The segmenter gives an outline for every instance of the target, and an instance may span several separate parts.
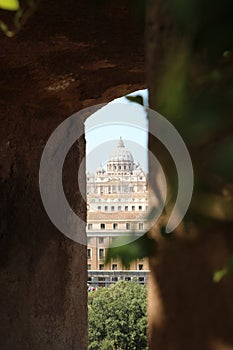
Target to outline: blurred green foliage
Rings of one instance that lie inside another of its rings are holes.
[[[191,208],[210,218],[218,220],[233,220],[233,185],[232,181],[233,169],[233,121],[232,117],[233,105],[233,58],[232,54],[233,42],[233,2],[228,0],[222,2],[205,0],[192,0],[188,2],[180,0],[166,0],[175,27],[174,44],[166,55],[166,68],[163,73],[161,86],[158,93],[158,108],[176,127],[184,139],[190,151],[194,167],[196,183],[193,204]]]
[[[158,111],[168,118],[177,129],[185,141],[190,152],[194,168],[195,184],[193,197],[186,221],[191,219],[198,229],[202,228],[198,223],[197,216],[202,217],[208,224],[209,230],[216,230],[216,223],[223,226],[221,231],[229,233],[229,223],[233,223],[233,106],[233,56],[232,52],[233,46],[233,2],[229,0],[220,1],[200,0],[166,0],[166,4],[173,28],[173,40],[165,56],[164,71],[159,73],[161,84],[158,89],[157,100]],[[214,277],[214,281],[218,281],[233,270],[228,263],[227,268],[217,271]],[[176,176],[175,171],[169,173],[171,179]]]
[[[217,283],[218,282],[220,282],[223,277],[224,277],[228,274],[232,274],[233,272],[233,254],[229,259],[228,263],[226,267],[215,272],[213,277],[213,281]]]
[[[112,246],[108,249],[106,257],[106,263],[109,263],[113,258],[120,257],[123,265],[128,268],[131,262],[135,260],[136,258],[140,259],[146,256],[151,256],[155,254],[157,246],[156,241],[149,237],[148,232],[139,238],[135,239],[135,234],[133,231],[130,236],[121,237],[117,238],[113,241]]]
[[[1,8],[8,11],[14,11],[14,13],[10,23],[5,23],[7,22],[0,18],[0,28],[5,35],[9,37],[13,37],[20,31],[22,27],[28,19],[34,12],[37,8],[39,1],[40,0],[25,0],[24,2],[20,3],[16,0],[0,0],[0,8]]]
[[[195,182],[193,198],[184,223],[191,221],[199,229],[205,227],[205,222],[209,230],[215,230],[222,224],[222,231],[228,232],[233,223],[233,83],[233,2],[229,0],[218,1],[202,0],[164,0],[157,3],[160,8],[161,17],[167,15],[170,20],[158,18],[154,19],[162,22],[156,25],[164,30],[157,31],[158,37],[154,40],[160,40],[160,34],[166,42],[161,43],[167,48],[163,54],[163,61],[158,67],[157,73],[159,84],[155,89],[154,94],[155,107],[157,111],[166,117],[176,128],[184,140],[190,152],[194,169]],[[175,184],[177,176],[174,165],[162,152],[157,158],[165,156],[163,164],[167,173],[171,191],[168,206],[172,205],[176,198],[177,188]],[[229,266],[215,273],[214,281],[218,280],[233,270]],[[118,247],[118,253],[122,258],[127,250],[123,247],[121,253]],[[163,36],[167,23],[169,29],[167,38]],[[140,103],[138,97],[131,102]],[[157,56],[161,55],[159,46]],[[159,230],[161,234],[163,230],[161,226]],[[151,254],[148,247],[147,255]]]
[[[15,11],[19,9],[19,4],[18,0],[0,0],[0,8],[4,9],[5,10],[11,11]]]
[[[127,98],[130,102],[134,102],[139,104],[143,106],[144,104],[143,97],[141,95],[137,95],[135,96],[126,96],[126,100]]]

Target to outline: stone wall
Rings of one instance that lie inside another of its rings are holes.
[[[66,118],[76,111],[96,103],[105,102],[144,86],[144,68],[143,35],[138,29],[136,23],[132,22],[129,10],[123,1],[110,3],[104,7],[93,7],[93,2],[68,0],[52,2],[41,1],[39,8],[16,37],[9,39],[0,34],[0,54],[1,66],[0,103],[1,117],[0,140],[1,159],[0,176],[1,215],[0,242],[0,348],[6,350],[52,350],[87,349],[87,317],[86,294],[87,275],[86,266],[86,247],[69,240],[58,231],[50,221],[43,207],[40,196],[38,182],[38,174],[40,158],[46,142],[53,130]],[[77,186],[77,170],[85,151],[85,141],[83,137],[72,149],[67,158],[64,170],[64,182],[66,194],[74,210],[85,220],[85,203],[80,198]],[[82,120],[79,127],[83,127]]]

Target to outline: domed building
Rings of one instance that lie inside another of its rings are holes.
[[[113,261],[106,265],[104,261],[106,250],[114,237],[118,237],[131,232],[138,237],[142,236],[147,230],[147,225],[146,218],[148,214],[148,198],[147,175],[139,163],[135,163],[134,158],[131,152],[127,150],[121,137],[117,143],[116,148],[112,151],[106,165],[106,170],[101,163],[95,174],[87,173],[87,208],[88,206],[87,219],[88,255],[88,283],[94,286],[103,285],[107,286],[115,282],[120,279],[135,279],[140,283],[146,283],[148,272],[148,263],[147,259],[138,260],[132,263],[129,270],[124,269],[120,261]]]
[[[101,165],[97,170],[95,175],[87,174],[87,193],[89,200],[93,194],[94,195],[120,194],[133,193],[143,193],[147,192],[147,177],[145,173],[141,167],[139,163],[134,163],[134,159],[130,151],[126,149],[121,137],[118,142],[116,147],[111,154],[107,163],[107,172]],[[94,205],[92,205],[93,209],[96,209]]]

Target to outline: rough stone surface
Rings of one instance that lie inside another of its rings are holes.
[[[43,207],[40,197],[38,183],[38,174],[40,158],[46,142],[52,132],[65,118],[84,107],[109,100],[144,86],[144,71],[143,34],[138,30],[137,25],[131,18],[130,11],[124,2],[110,2],[104,7],[94,7],[92,2],[67,0],[53,2],[41,1],[37,11],[15,38],[9,39],[0,34],[0,73],[1,77],[0,90],[0,154],[1,158],[0,173],[0,211],[1,215],[0,242],[0,348],[6,350],[57,350],[86,349],[87,344],[86,269],[86,248],[65,238],[51,223]],[[77,168],[85,152],[85,141],[83,137],[71,150],[66,162],[64,172],[65,191],[72,207],[85,219],[85,204],[80,198],[77,186]]]

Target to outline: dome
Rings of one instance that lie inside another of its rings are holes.
[[[130,162],[134,162],[133,156],[132,156],[131,152],[126,149],[122,139],[120,136],[119,142],[118,140],[117,146],[110,156],[109,161],[112,162],[126,161]]]

